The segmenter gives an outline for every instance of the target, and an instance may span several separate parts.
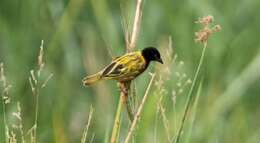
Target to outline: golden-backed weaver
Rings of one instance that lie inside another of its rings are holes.
[[[86,86],[90,85],[97,82],[101,80],[112,79],[116,80],[120,82],[127,82],[132,80],[145,71],[151,61],[155,61],[160,62],[162,65],[163,63],[159,52],[156,48],[152,47],[148,47],[140,51],[132,52],[116,58],[112,60],[112,62],[102,70],[99,72],[93,75],[87,76],[83,79],[83,84]]]

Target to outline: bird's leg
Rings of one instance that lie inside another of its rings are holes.
[[[126,104],[129,91],[130,85],[129,87],[130,83],[126,82],[119,82],[119,86],[121,93],[122,102],[125,104]]]
[[[127,86],[129,85],[125,82],[120,82],[119,85],[120,91],[124,93],[124,95],[128,96],[128,94],[130,86]]]
[[[128,100],[128,96],[130,88],[131,82],[120,82],[119,85],[121,92],[122,103],[123,102],[125,104],[128,115],[130,120],[132,121],[133,119],[133,113],[131,109],[130,104]]]

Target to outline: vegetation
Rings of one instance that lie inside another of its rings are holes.
[[[0,88],[1,97],[0,118],[0,143],[17,143],[56,142],[60,143],[81,142],[105,143],[112,142],[152,142],[156,143],[167,142],[187,143],[192,142],[215,142],[258,143],[260,139],[259,117],[259,109],[260,60],[258,36],[260,21],[257,14],[260,2],[256,0],[246,1],[177,1],[166,0],[162,1],[153,0],[139,1],[74,0],[68,1],[15,1],[1,0],[0,13]],[[81,80],[87,74],[91,74],[97,71],[107,64],[112,58],[130,51],[139,50],[148,46],[154,46],[159,48],[165,65],[154,64],[133,82],[127,100],[131,110],[126,110],[121,101],[123,94],[115,81],[104,81],[90,87],[83,87]],[[127,116],[131,111],[134,117],[132,123]]]

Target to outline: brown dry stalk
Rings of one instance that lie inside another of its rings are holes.
[[[125,103],[127,99],[126,100],[127,94],[126,96],[125,92],[121,91],[124,89],[121,89],[120,95],[120,99],[118,105],[116,114],[113,128],[112,132],[111,141],[109,142],[114,143],[116,143],[119,135],[120,124],[121,112],[123,103]]]
[[[126,40],[126,44],[127,52],[131,52],[135,48],[138,34],[140,30],[141,25],[142,9],[142,0],[137,0],[136,7],[134,22],[133,26],[133,30],[131,34],[130,44],[129,42],[129,38],[128,33],[129,35],[128,28],[127,24],[126,24],[125,35]],[[128,100],[127,95],[124,95],[126,100],[125,101],[125,106],[130,120],[132,121],[133,119],[133,111],[132,111]],[[128,91],[130,91],[130,85],[128,85],[127,90]]]
[[[148,96],[148,93],[150,89],[154,79],[155,75],[155,73],[152,73],[151,75],[151,79],[147,88],[145,92],[145,94],[142,100],[141,104],[140,104],[136,114],[135,115],[134,119],[129,130],[126,138],[125,139],[124,143],[128,143],[129,142],[135,128],[137,124],[140,119],[142,110],[145,102]]]
[[[142,11],[142,0],[137,0],[136,10],[135,17],[134,21],[133,30],[131,34],[131,40],[129,44],[128,51],[131,51],[135,48],[138,34],[140,30],[141,23]]]
[[[115,120],[113,129],[112,134],[111,143],[116,143],[118,139],[119,135],[120,125],[120,120],[122,107],[123,103],[126,107],[128,115],[131,121],[134,119],[132,119],[133,117],[132,112],[130,107],[128,103],[128,95],[130,87],[130,83],[119,83],[120,91],[121,91],[120,94],[120,99],[119,101],[117,110]]]
[[[128,30],[128,26],[126,27],[127,29],[125,29],[125,36],[126,48],[127,52],[131,52],[135,48],[138,34],[140,29],[141,24],[142,8],[142,0],[137,0],[135,16],[134,21],[132,34],[131,32],[131,37],[130,41],[129,38],[128,34],[129,34]],[[128,87],[126,89],[120,88],[121,92],[120,93],[120,99],[118,104],[117,111],[115,117],[114,125],[112,131],[111,139],[111,143],[116,143],[119,135],[120,121],[122,106],[123,103],[124,105],[125,103],[128,114],[129,115],[131,115],[131,110],[128,105],[129,105],[128,102],[127,97],[130,86],[126,86]]]

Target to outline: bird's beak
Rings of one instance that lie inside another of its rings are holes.
[[[157,59],[157,61],[161,63],[162,65],[163,63],[162,59]]]

